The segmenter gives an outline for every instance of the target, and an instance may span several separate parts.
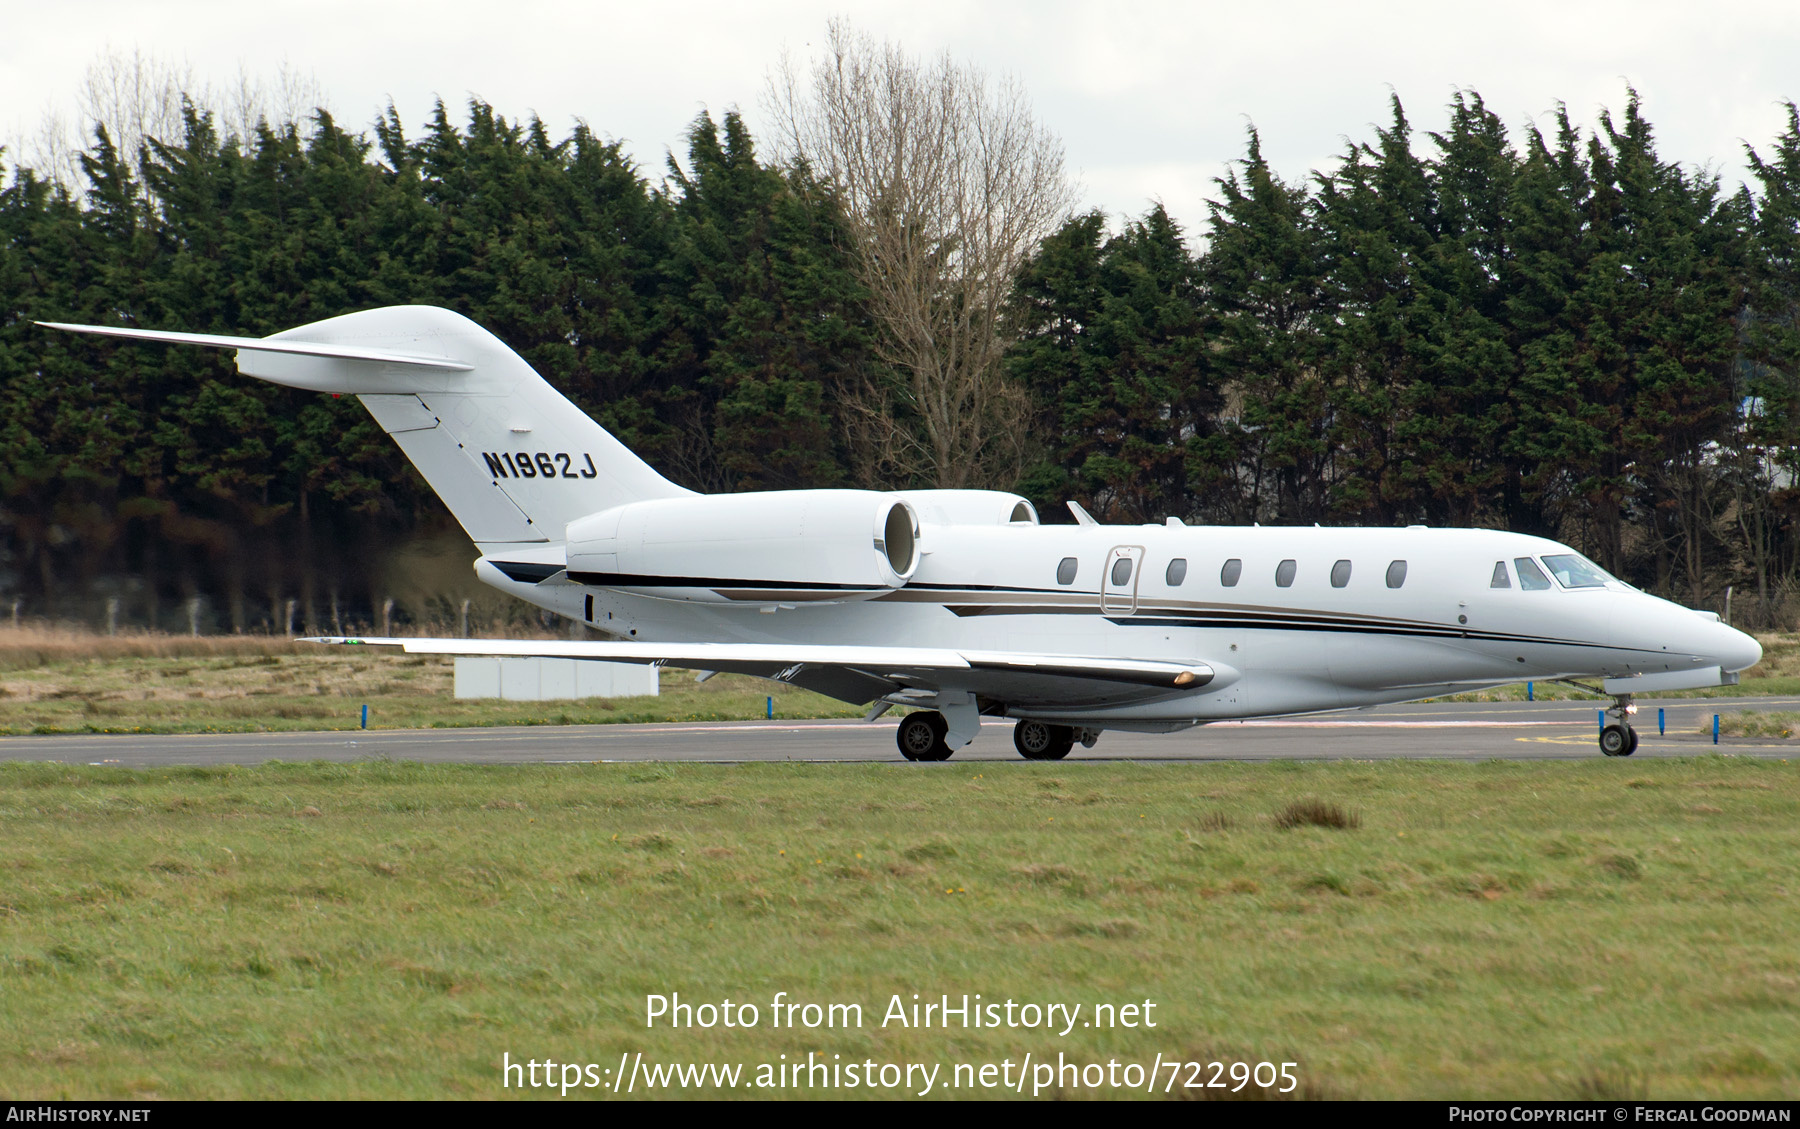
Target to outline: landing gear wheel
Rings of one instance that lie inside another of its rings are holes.
[[[1072,728],[1048,724],[1041,721],[1026,719],[1018,722],[1015,726],[1013,736],[1016,749],[1027,760],[1060,760],[1068,754],[1074,744],[1074,734]]]
[[[945,741],[948,725],[942,714],[934,711],[912,713],[901,719],[895,737],[899,750],[906,759],[912,761],[944,761],[953,753]]]
[[[1635,732],[1626,726],[1608,725],[1601,730],[1599,738],[1600,748],[1604,755],[1611,757],[1630,755],[1635,747]]]

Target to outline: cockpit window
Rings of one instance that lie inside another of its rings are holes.
[[[1543,562],[1561,585],[1566,588],[1604,587],[1607,582],[1614,578],[1587,559],[1575,554],[1545,555]]]
[[[1514,560],[1514,564],[1519,576],[1520,588],[1527,591],[1544,590],[1552,587],[1550,581],[1531,557],[1521,557]]]
[[[1512,587],[1505,561],[1499,561],[1495,564],[1490,583],[1490,589],[1508,589]]]

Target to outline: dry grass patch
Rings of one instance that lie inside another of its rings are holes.
[[[1347,811],[1337,804],[1315,799],[1305,799],[1288,803],[1274,813],[1273,822],[1277,828],[1288,830],[1310,826],[1338,830],[1353,830],[1362,827],[1361,813],[1354,811]]]
[[[1726,736],[1778,738],[1793,738],[1800,729],[1800,712],[1743,710],[1720,713],[1720,734]],[[1698,730],[1702,736],[1711,737],[1711,723],[1710,719]]]
[[[859,710],[801,690],[743,676],[721,675],[701,685],[679,671],[665,670],[659,696],[550,702],[458,700],[453,697],[453,658],[294,643],[258,637],[185,639],[161,636],[97,638],[108,643],[96,657],[74,646],[16,646],[9,661],[0,648],[0,734],[127,732],[237,732],[357,729],[361,723],[361,706],[369,705],[371,728],[405,728],[761,719],[767,696],[774,695],[778,717],[859,717]]]

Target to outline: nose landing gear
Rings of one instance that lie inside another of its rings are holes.
[[[1630,724],[1629,719],[1637,711],[1630,694],[1614,695],[1614,705],[1606,711],[1609,717],[1599,736],[1599,745],[1603,754],[1610,757],[1632,755],[1638,747],[1639,739],[1637,732]]]

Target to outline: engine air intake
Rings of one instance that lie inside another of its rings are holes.
[[[904,503],[895,503],[889,510],[884,526],[883,537],[876,547],[884,552],[890,566],[895,573],[903,577],[910,576],[916,561],[916,542],[912,512]]]

